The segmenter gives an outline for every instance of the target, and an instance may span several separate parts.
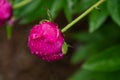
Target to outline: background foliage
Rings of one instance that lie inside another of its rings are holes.
[[[69,80],[120,80],[120,4],[119,6],[120,0],[106,0],[106,2],[98,7],[98,8],[92,11],[86,18],[87,19],[89,28],[80,32],[76,31],[73,31],[72,33],[68,33],[73,36],[70,38],[76,42],[73,42],[78,44],[77,50],[76,48],[71,58],[71,63],[74,65],[78,64],[82,62],[83,63],[80,67],[74,74],[70,76]],[[19,23],[20,24],[27,24],[36,20],[39,20],[47,18],[47,12],[46,14],[47,9],[49,9],[54,19],[58,16],[61,11],[63,11],[65,16],[66,16],[67,21],[70,22],[73,20],[73,16],[76,15],[83,13],[85,10],[98,1],[99,0],[32,0],[32,2],[18,9],[15,9],[14,14],[14,15]],[[20,2],[22,0],[11,0],[13,5],[14,5]]]

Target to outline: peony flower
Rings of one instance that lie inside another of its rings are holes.
[[[45,21],[41,22],[42,23],[36,25],[31,29],[28,39],[28,45],[32,54],[34,54],[43,60],[50,62],[51,61],[55,61],[61,59],[63,57],[64,53],[62,50],[62,47],[65,41],[64,40],[63,34],[61,32],[58,28],[58,25],[52,22],[48,21]]]
[[[11,18],[12,14],[12,7],[8,0],[0,0],[0,25],[2,25]]]

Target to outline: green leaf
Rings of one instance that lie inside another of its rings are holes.
[[[43,18],[44,18],[44,20],[46,15],[48,18],[47,13],[47,8],[50,8],[52,6],[53,2],[51,1],[47,1],[47,2],[43,0],[42,0],[38,7],[31,13],[30,13],[26,15],[26,19],[24,19],[23,18],[22,23],[26,23],[31,22],[37,19],[41,20],[39,19]],[[31,15],[32,15],[32,16],[31,17]]]
[[[24,0],[18,3],[13,5],[13,9],[18,9],[25,6],[25,5],[29,4],[32,0]]]
[[[111,47],[107,49],[99,54],[95,55],[89,59],[88,60],[83,66],[84,69],[95,71],[109,71],[120,70],[120,45],[112,47]]]
[[[38,7],[40,6],[41,0],[32,0],[32,2],[26,5],[25,6],[15,10],[14,13],[15,16],[17,16],[17,18],[21,17],[28,14],[32,12]],[[17,4],[22,1],[20,0],[17,0],[13,3],[15,4]]]
[[[113,20],[120,26],[120,0],[107,0],[108,10]]]
[[[38,11],[41,11],[39,7],[41,6],[40,3],[41,5],[41,0],[33,0],[31,3],[19,9],[17,9],[14,11],[14,15],[18,18],[16,19],[20,19],[20,23],[23,24],[25,24],[33,21],[39,17],[40,16],[40,12]],[[38,9],[38,10],[37,11],[37,9]]]
[[[50,8],[52,5],[54,1],[55,0],[49,1],[47,1],[47,2],[43,0],[34,0],[28,5],[27,5],[24,7],[17,10],[16,9],[14,15],[15,13],[15,17],[16,15],[19,20],[20,18],[20,23],[23,24],[25,24],[33,21],[44,17],[44,19],[47,14],[47,8]]]
[[[108,13],[107,8],[105,3],[101,5],[97,11],[97,9],[92,11],[90,14],[89,19],[89,28],[90,26],[89,31],[89,32],[93,32],[99,28],[101,27],[101,26],[105,21],[108,15]]]
[[[93,79],[96,80],[120,80],[120,71],[118,70],[119,71],[115,71],[109,72],[111,71],[105,72],[93,72],[93,77],[94,75]]]
[[[77,13],[82,12],[89,8],[91,6],[99,0],[78,0],[74,2],[76,3],[75,4],[73,9],[73,13]]]
[[[88,45],[80,47],[78,47],[76,51],[75,50],[75,54],[74,52],[71,58],[71,63],[74,64],[78,63],[86,59],[87,57],[88,59],[88,56],[92,55],[92,54],[97,52],[98,50],[96,46],[97,45],[91,44]]]
[[[71,76],[70,77],[68,80],[92,80],[92,75],[91,77],[92,73],[92,72],[86,70],[82,70],[80,69]]]
[[[71,38],[75,40],[83,42],[91,43],[95,42],[93,43],[100,41],[102,41],[100,40],[104,38],[103,35],[102,35],[98,32],[97,32],[93,34],[89,34],[88,32],[77,32],[70,34],[72,35]]]
[[[72,12],[73,4],[73,0],[66,0],[65,3],[64,7],[64,11],[67,21],[70,22],[72,21]]]
[[[68,80],[120,80],[120,71],[115,71],[109,72],[111,71],[105,72],[98,72],[85,70],[80,68],[81,69],[79,69],[71,76],[70,77]]]
[[[110,46],[117,45],[119,43],[120,35],[120,29],[117,25],[110,21],[109,23],[108,21],[108,24],[103,25],[99,30],[91,34],[90,34],[87,32],[76,32],[69,34],[71,35],[70,37],[76,41],[80,42],[81,43],[76,45],[81,45],[76,49],[75,50],[75,51],[72,56],[71,58],[71,62],[74,64],[79,63],[84,60],[85,60],[91,56],[92,55],[97,54],[106,49],[107,48],[112,47]],[[83,44],[83,45],[81,44],[82,42]]]
[[[62,10],[64,4],[64,0],[54,0],[53,5],[51,7],[50,11],[53,18],[55,18],[60,11],[61,10]]]

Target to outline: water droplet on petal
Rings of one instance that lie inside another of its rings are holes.
[[[37,51],[34,53],[39,54],[39,52]]]
[[[33,34],[32,37],[34,39],[38,38],[37,34]]]

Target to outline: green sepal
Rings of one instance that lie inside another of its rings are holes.
[[[66,54],[68,50],[68,46],[66,42],[64,42],[64,44],[62,46],[62,53],[65,54]]]

